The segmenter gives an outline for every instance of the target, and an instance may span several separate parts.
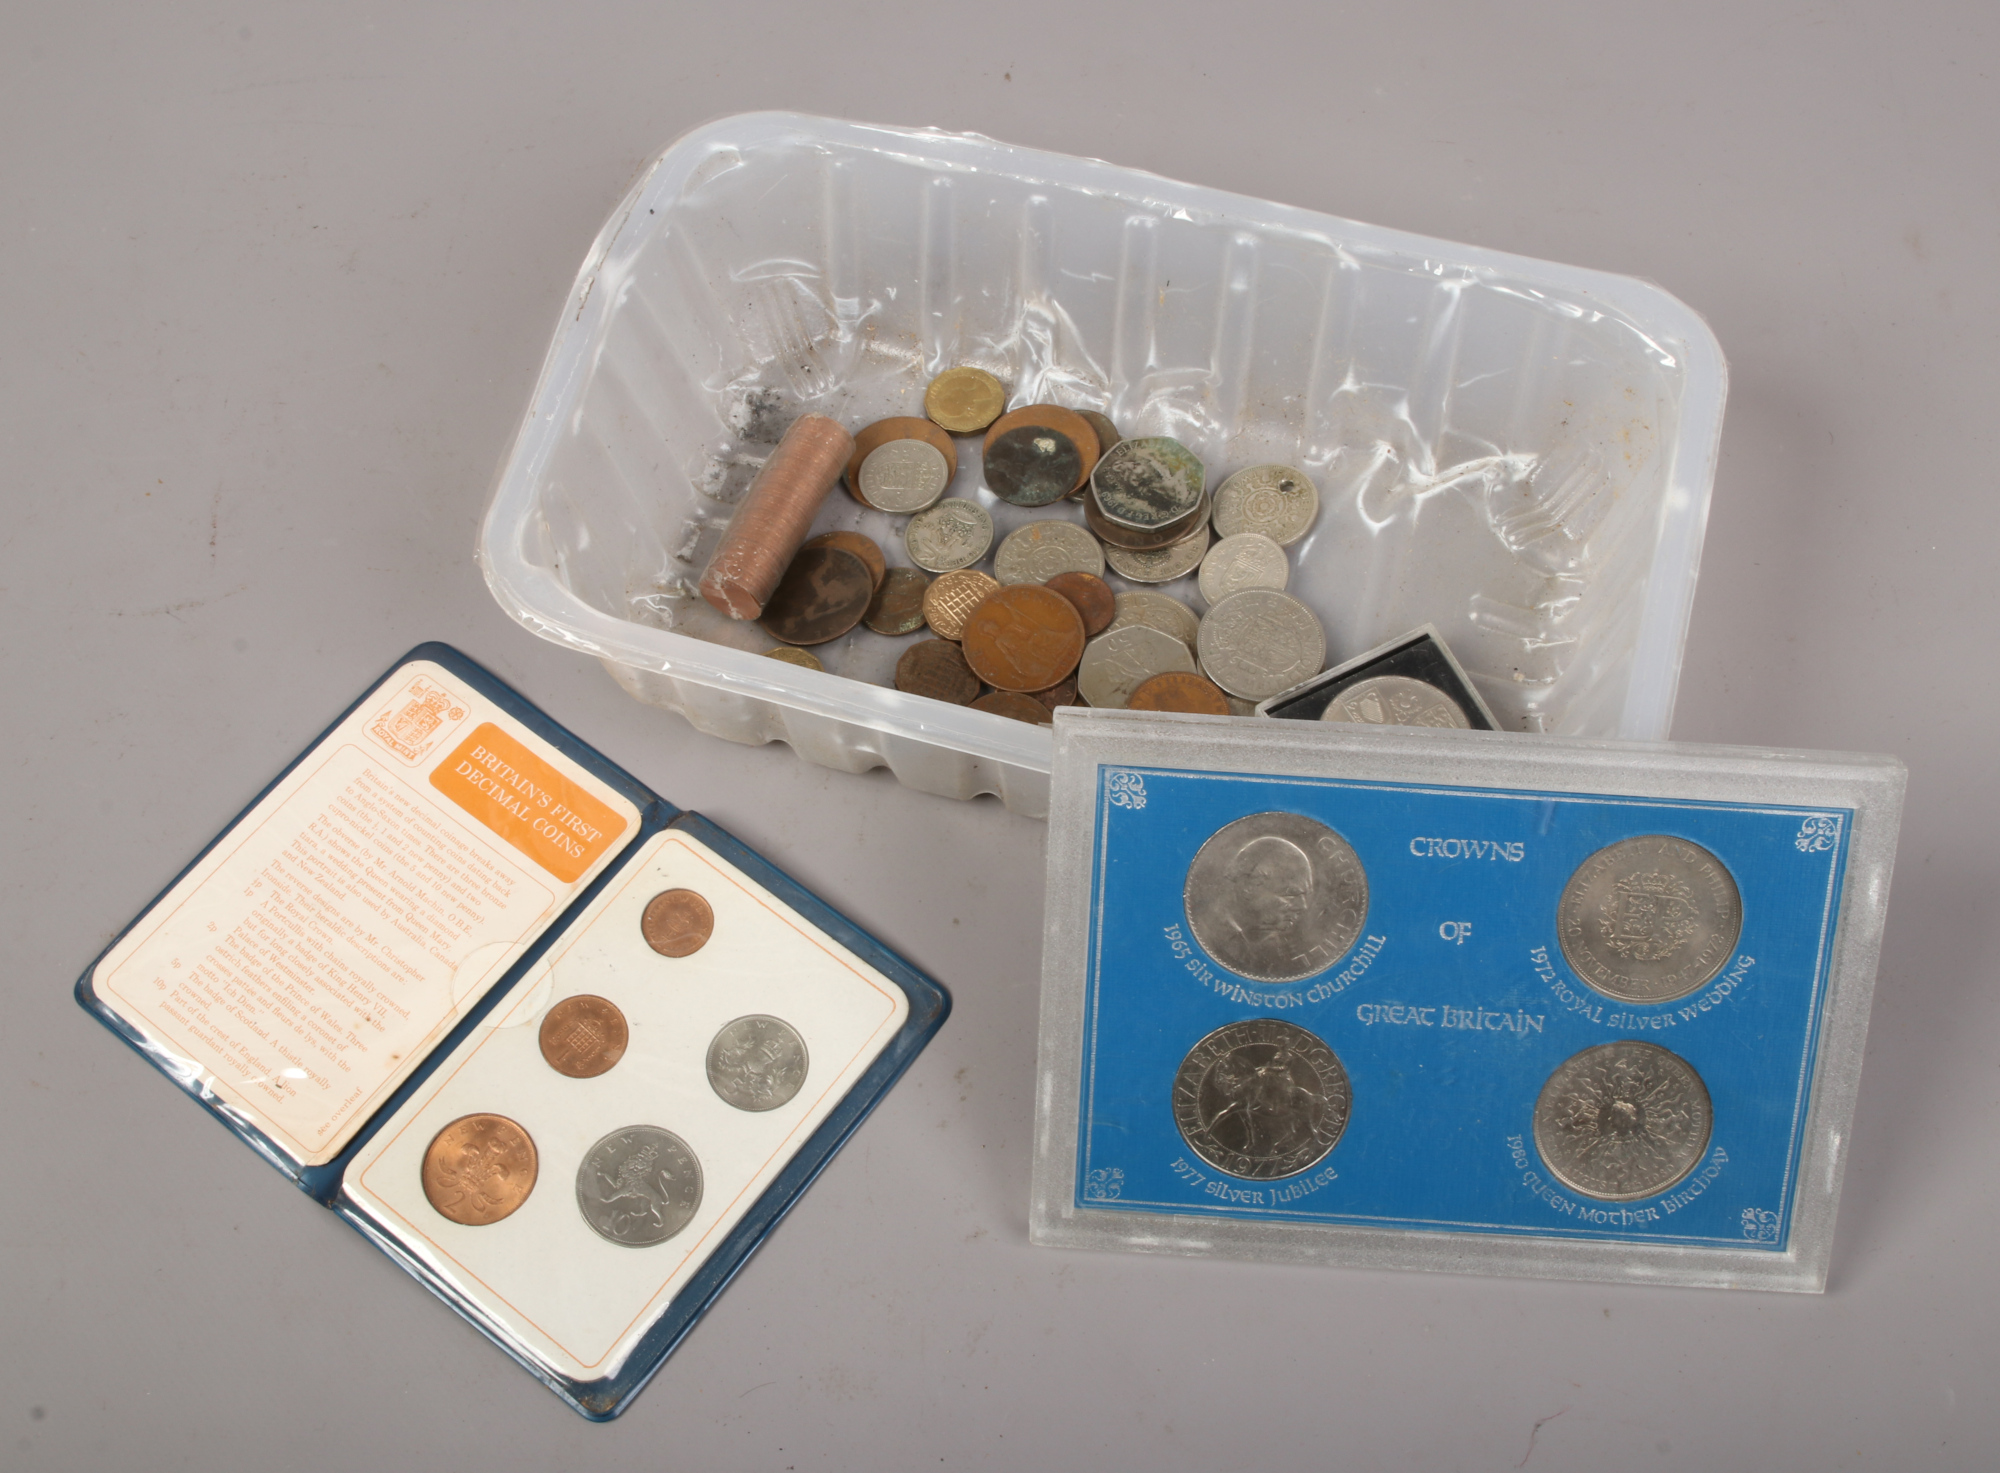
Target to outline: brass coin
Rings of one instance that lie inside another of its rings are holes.
[[[604,1074],[620,1060],[629,1042],[629,1029],[623,1013],[609,1000],[593,995],[582,994],[566,998],[549,1010],[539,1031],[539,1046],[546,1062],[559,1073],[572,1078],[591,1078]]]
[[[1083,622],[1074,605],[1058,593],[1040,585],[1024,584],[1002,588],[980,603],[965,626],[963,644],[966,659],[973,673],[997,689],[1024,693],[1046,689],[1074,670],[1086,644]]]
[[[1044,586],[1060,594],[1075,606],[1083,621],[1086,637],[1091,639],[1108,628],[1116,614],[1115,596],[1101,578],[1083,572],[1064,572],[1047,579]]]
[[[1034,699],[1052,714],[1059,706],[1076,706],[1080,704],[1076,679],[1072,675],[1048,689],[1031,693]]]
[[[897,662],[895,686],[900,691],[959,705],[969,705],[980,693],[980,682],[969,667],[959,646],[946,640],[932,639],[912,645]]]
[[[920,570],[899,567],[889,569],[863,617],[864,626],[877,633],[892,636],[906,635],[924,627],[923,600],[932,580]]]
[[[1113,522],[1102,513],[1093,496],[1085,495],[1080,498],[1088,528],[1106,547],[1136,552],[1156,551],[1186,539],[1206,522],[1210,513],[1210,502],[1205,496],[1188,515],[1154,532],[1139,531]]]
[[[861,559],[869,570],[874,588],[879,590],[887,571],[886,560],[878,544],[863,534],[849,530],[837,530],[821,534],[804,543],[800,551],[825,546],[835,547],[852,553]]]
[[[1043,426],[1023,425],[990,440],[981,470],[986,484],[996,497],[1012,505],[1031,508],[1050,505],[1071,494],[1082,459],[1074,442],[1062,433]]]
[[[977,368],[957,367],[941,373],[928,386],[924,399],[925,412],[936,424],[953,433],[970,434],[982,431],[1001,415],[1005,406],[1005,387],[993,375]]]
[[[1051,709],[1043,705],[1035,696],[1005,691],[993,691],[971,702],[973,709],[1032,724],[1051,725],[1053,719]]]
[[[807,650],[787,645],[782,645],[761,652],[764,657],[799,667],[824,672],[824,666],[817,656]]]
[[[421,1169],[421,1183],[429,1203],[446,1219],[465,1226],[484,1226],[499,1222],[517,1210],[532,1193],[538,1176],[538,1154],[532,1138],[518,1123],[501,1115],[481,1113],[458,1118],[441,1129],[426,1150]]]
[[[684,958],[700,950],[712,936],[715,923],[713,909],[703,896],[692,890],[678,888],[661,892],[650,900],[641,917],[641,931],[646,942],[656,953],[673,958]]]
[[[869,454],[890,440],[908,438],[922,439],[931,444],[945,456],[949,474],[955,478],[957,467],[956,446],[949,435],[928,419],[918,417],[898,416],[877,421],[865,427],[855,436],[854,447],[843,476],[843,484],[854,499],[865,506],[870,505],[860,490],[860,469]]]
[[[984,453],[990,462],[999,438],[1025,426],[1055,431],[1074,445],[1081,460],[1079,477],[1071,492],[1088,483],[1101,452],[1095,431],[1079,413],[1051,404],[1034,404],[1008,412],[995,421],[987,431],[984,442]]]
[[[809,646],[826,643],[848,632],[858,623],[872,601],[875,583],[865,562],[853,553],[837,547],[819,547],[801,551],[793,560],[765,608],[759,624],[771,635],[787,644]]]
[[[943,639],[956,641],[962,638],[966,622],[982,601],[1001,586],[992,576],[972,569],[961,569],[941,575],[931,583],[923,598],[923,618],[933,632]]]
[[[1151,676],[1134,687],[1127,701],[1128,709],[1136,710],[1224,715],[1231,714],[1228,698],[1221,689],[1202,676],[1181,672],[1166,672]]]

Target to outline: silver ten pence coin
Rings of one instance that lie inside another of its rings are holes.
[[[1577,975],[1596,991],[1625,1002],[1664,1003],[1683,997],[1713,979],[1730,960],[1741,932],[1742,912],[1738,887],[1724,864],[1703,847],[1668,835],[1642,835],[1600,849],[1580,865],[1565,886],[1557,910],[1558,937],[1565,958]]]
[[[1182,1061],[1173,1083],[1172,1104],[1176,1125],[1192,1150],[1213,1168],[1236,1177],[1263,1181],[1292,1175],[1314,1166],[1336,1146],[1351,1113],[1351,1089],[1344,1067],[1323,1040],[1303,1028],[1277,1019],[1255,1019],[1222,1026],[1201,1039]]]
[[[1285,547],[1301,538],[1316,518],[1319,497],[1313,482],[1302,472],[1286,465],[1268,464],[1243,469],[1228,477],[1214,493],[1212,516],[1217,534],[1225,539],[1243,532],[1259,532]]]
[[[913,563],[932,574],[952,571],[978,563],[991,547],[994,529],[989,513],[976,502],[949,497],[912,516],[904,530],[904,546]]]
[[[1571,1189],[1600,1200],[1627,1201],[1658,1195],[1684,1179],[1704,1157],[1712,1128],[1712,1105],[1703,1081],[1687,1062],[1665,1048],[1633,1040],[1620,1040],[1586,1049],[1557,1067],[1543,1087],[1535,1108],[1533,1127],[1537,1150],[1553,1174]]]
[[[1251,701],[1267,700],[1320,672],[1327,648],[1324,631],[1313,611],[1287,593],[1253,588],[1233,595],[1212,607],[1200,622],[1196,648],[1204,673],[1227,693]]]
[[[809,1062],[805,1042],[798,1032],[782,1020],[766,1015],[751,1015],[732,1020],[717,1033],[708,1050],[706,1063],[709,1082],[717,1095],[733,1107],[758,1113],[778,1108],[795,1097],[808,1074]]]
[[[577,1204],[586,1222],[600,1237],[623,1246],[646,1247],[665,1241],[683,1229],[694,1216],[702,1201],[703,1179],[699,1161],[684,1141],[674,1133],[649,1125],[633,1125],[606,1135],[589,1150],[576,1175]]]
[[[1408,677],[1389,675],[1361,680],[1341,691],[1323,711],[1319,720],[1332,722],[1470,729],[1470,722],[1462,709],[1442,690],[1428,682]]]
[[[1266,983],[1290,983],[1315,975],[1341,958],[1359,937],[1369,904],[1366,872],[1352,847],[1335,831],[1310,817],[1286,812],[1265,812],[1238,819],[1218,830],[1199,849],[1185,878],[1184,905],[1194,935],[1211,958],[1238,975]]]
[[[1029,522],[1011,532],[1000,543],[994,554],[994,575],[1001,584],[1043,583],[1064,572],[1079,572],[1101,577],[1106,567],[1102,550],[1096,539],[1081,525],[1072,521],[1052,517]]]
[[[868,504],[890,513],[914,513],[937,503],[950,481],[949,464],[941,451],[923,439],[907,438],[888,441],[871,452],[863,461],[858,472],[859,487]]]

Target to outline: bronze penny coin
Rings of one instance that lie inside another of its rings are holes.
[[[1108,628],[1116,614],[1115,596],[1101,578],[1084,572],[1064,572],[1047,579],[1044,586],[1057,592],[1074,605],[1083,621],[1086,637],[1091,639]]]
[[[761,652],[764,657],[799,667],[823,672],[824,667],[821,661],[809,651],[787,645],[781,645]]]
[[[848,530],[837,530],[821,534],[803,544],[802,550],[826,546],[836,547],[851,552],[861,559],[869,569],[874,588],[879,590],[887,571],[886,561],[879,545],[863,534]]]
[[[446,1219],[465,1226],[485,1226],[501,1221],[519,1208],[533,1191],[538,1175],[538,1154],[532,1138],[518,1123],[501,1115],[481,1113],[460,1117],[441,1129],[427,1148],[421,1167],[421,1183],[429,1203]]]
[[[641,933],[651,949],[664,956],[682,959],[700,950],[712,936],[715,922],[712,908],[703,896],[692,890],[677,888],[658,893],[647,905],[641,917]]]
[[[1044,690],[1031,693],[1034,699],[1052,713],[1060,706],[1076,706],[1080,704],[1075,676],[1071,676]]]
[[[559,1073],[572,1078],[591,1078],[605,1073],[620,1060],[630,1040],[627,1022],[621,1011],[610,1000],[582,993],[559,1002],[546,1014],[539,1032],[540,1049],[546,1062]]]
[[[897,690],[958,705],[969,705],[980,693],[980,680],[973,674],[958,644],[933,638],[914,645],[898,660],[895,676]]]
[[[984,443],[984,453],[990,461],[998,438],[1024,426],[1031,426],[1053,430],[1069,440],[1076,448],[1081,460],[1081,478],[1074,490],[1089,482],[1092,471],[1102,452],[1095,431],[1085,419],[1076,412],[1051,404],[1035,404],[1011,411],[1001,416],[988,428]]]
[[[1003,587],[983,601],[968,620],[962,640],[966,659],[974,674],[997,689],[1025,693],[1045,689],[1075,670],[1086,642],[1083,622],[1075,607],[1060,594],[1036,583]]]
[[[1039,425],[1023,425],[989,440],[981,472],[987,486],[998,498],[1018,507],[1040,507],[1052,504],[1070,494],[1081,458],[1074,442],[1061,432]]]
[[[801,551],[793,560],[765,608],[759,623],[772,637],[791,645],[811,646],[826,643],[846,633],[858,623],[872,601],[875,585],[866,564],[853,553],[837,547],[819,547]]]
[[[889,569],[863,617],[864,626],[877,633],[892,636],[907,635],[924,626],[923,601],[931,581],[928,575],[917,569],[899,567]]]
[[[982,601],[1001,586],[993,576],[971,569],[960,569],[940,575],[925,593],[923,603],[924,619],[934,633],[944,639],[956,641],[962,638],[966,622]]]
[[[1127,701],[1127,708],[1134,710],[1229,715],[1231,710],[1226,694],[1211,681],[1199,675],[1181,672],[1166,672],[1151,676],[1134,687]]]
[[[1124,526],[1105,517],[1092,496],[1080,497],[1087,527],[1103,544],[1129,551],[1154,551],[1190,537],[1207,519],[1210,509],[1209,499],[1204,495],[1193,511],[1179,520],[1152,532],[1141,531]]]
[[[971,702],[973,709],[1031,724],[1052,725],[1052,712],[1032,695],[1003,691],[993,691]]]
[[[940,373],[927,388],[924,401],[926,414],[943,429],[962,434],[979,433],[1000,416],[1005,406],[1005,387],[994,375],[976,368],[958,367]]]
[[[853,499],[865,506],[871,505],[860,492],[860,466],[874,450],[893,439],[913,438],[925,440],[939,450],[945,457],[949,474],[955,477],[957,468],[956,447],[950,436],[928,418],[899,416],[877,421],[863,428],[854,438],[854,447],[843,476],[843,484]]]
[[[1079,410],[1078,414],[1089,423],[1098,436],[1100,456],[1122,440],[1123,436],[1107,416],[1099,412],[1091,410]]]

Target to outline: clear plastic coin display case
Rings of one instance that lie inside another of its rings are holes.
[[[1329,1264],[1803,1291],[1824,1289],[1898,827],[1905,772],[1895,759],[1394,727],[1066,710],[1056,717],[1031,1238],[1046,1245]]]
[[[945,1020],[945,990],[709,821],[669,805],[453,649],[429,644],[412,651],[285,770],[109,947],[78,982],[79,1001],[307,1194],[342,1217],[587,1418],[618,1415]]]

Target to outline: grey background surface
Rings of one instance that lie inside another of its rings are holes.
[[[799,1467],[1976,1468],[2000,1461],[1995,974],[1994,353],[2000,208],[1995,12],[1980,6],[1210,6],[1151,5],[10,6],[0,55],[0,445],[6,816],[0,908],[7,1068],[0,1070],[0,1464],[10,1468]],[[1674,734],[1681,739],[1897,752],[1911,767],[1909,806],[1829,1294],[1805,1298],[1276,1268],[1030,1250],[1025,1240],[1043,830],[986,800],[962,805],[702,737],[500,614],[470,558],[476,522],[583,250],[638,167],[676,134],[713,115],[772,106],[985,133],[1380,223],[1655,279],[1709,317],[1731,361],[1732,395]],[[586,1426],[346,1228],[285,1185],[72,1004],[73,976],[225,819],[398,652],[426,637],[459,644],[667,796],[707,812],[949,983],[958,1009],[945,1031],[621,1423]]]

